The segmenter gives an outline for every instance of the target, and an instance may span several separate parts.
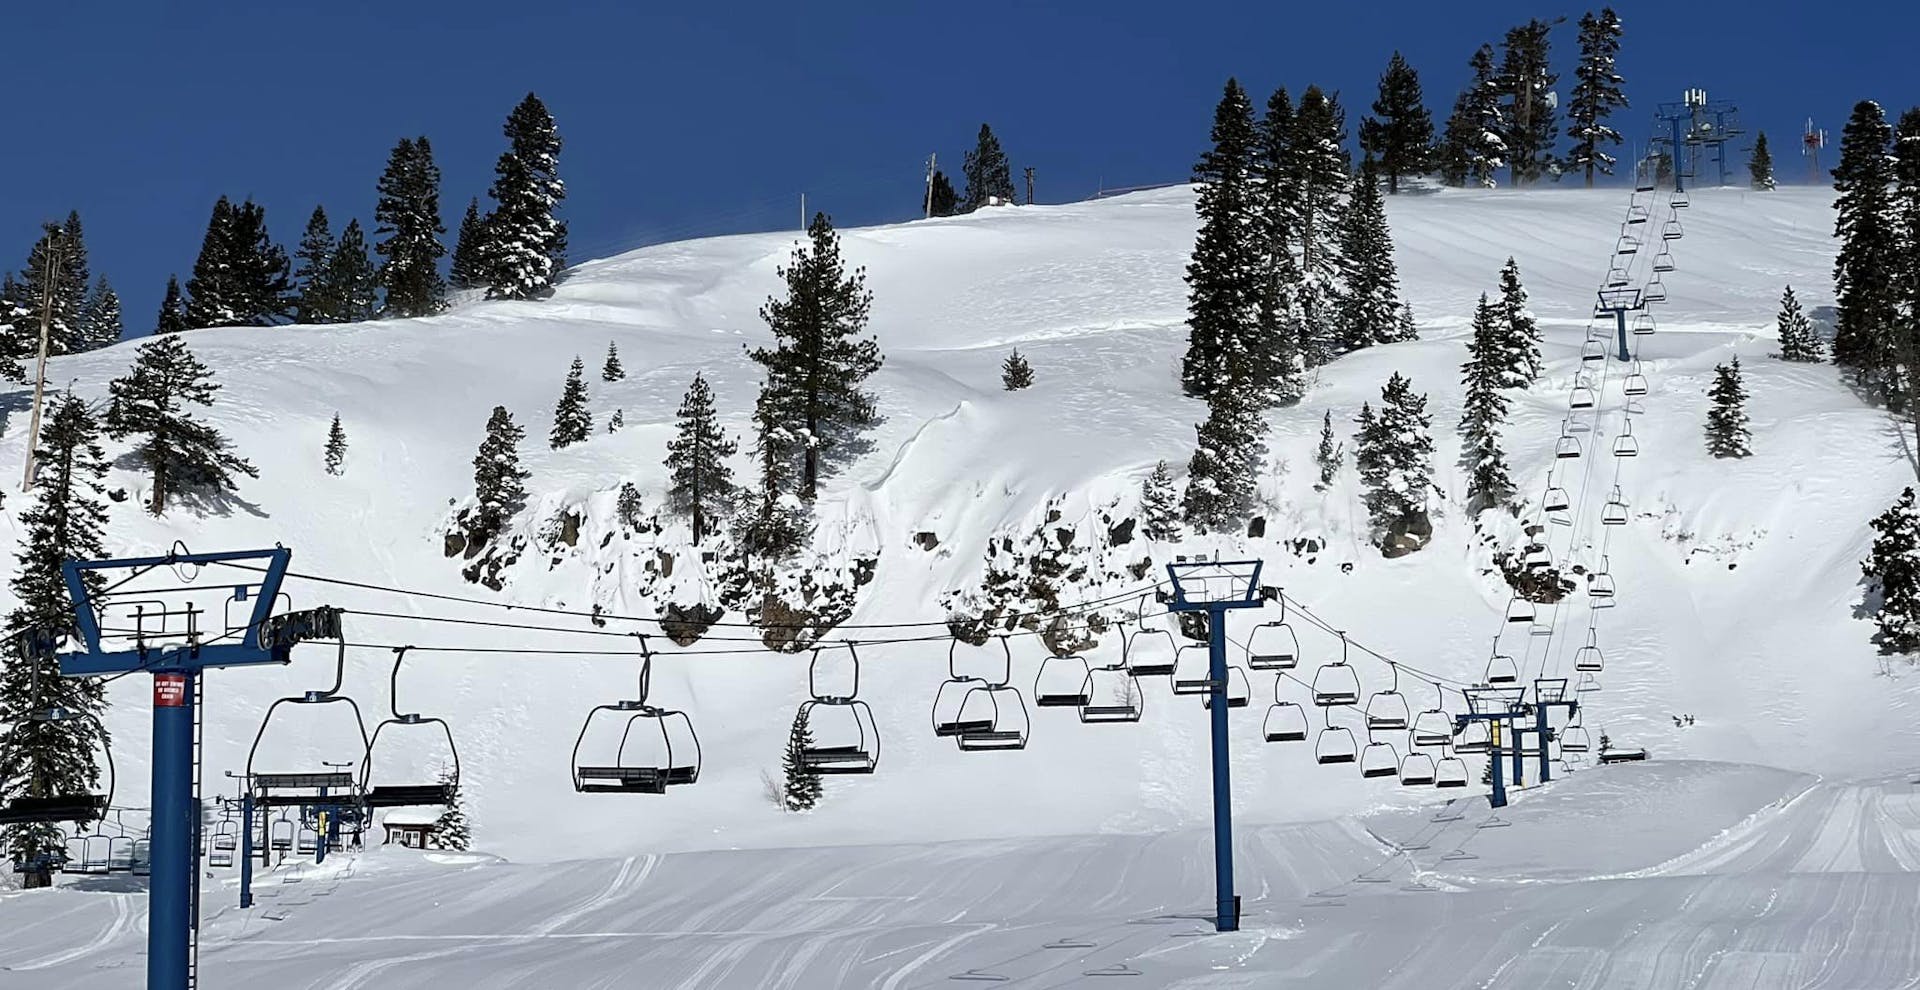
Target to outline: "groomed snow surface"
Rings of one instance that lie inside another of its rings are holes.
[[[1268,679],[1233,717],[1243,934],[1196,938],[1212,889],[1204,712],[1149,680],[1141,725],[1081,727],[1068,709],[1038,710],[1028,751],[963,755],[928,730],[928,706],[946,668],[943,645],[870,647],[861,682],[885,741],[877,775],[828,779],[825,805],[807,816],[780,813],[762,793],[805,687],[805,656],[662,657],[653,697],[692,714],[705,750],[701,782],[660,797],[581,797],[570,791],[568,756],[589,707],[632,695],[631,661],[430,654],[408,661],[409,706],[451,721],[480,856],[451,858],[387,849],[261,876],[261,906],[238,913],[226,870],[208,881],[203,970],[209,985],[362,986],[960,987],[968,969],[1026,986],[1605,987],[1918,986],[1920,804],[1902,771],[1920,761],[1912,671],[1883,669],[1852,611],[1869,520],[1913,477],[1900,432],[1844,388],[1831,365],[1788,366],[1767,358],[1780,287],[1791,281],[1811,309],[1829,303],[1829,194],[1695,194],[1657,333],[1640,346],[1651,390],[1633,427],[1644,452],[1622,475],[1633,518],[1608,544],[1619,604],[1601,619],[1605,689],[1581,696],[1590,732],[1654,751],[1653,763],[1585,770],[1532,790],[1492,821],[1478,786],[1455,799],[1314,765],[1306,747],[1259,743]],[[234,506],[154,520],[138,512],[139,472],[115,469],[134,500],[115,506],[108,544],[117,553],[289,545],[301,571],[522,604],[653,612],[628,576],[651,547],[598,547],[609,493],[631,480],[658,506],[672,412],[696,369],[708,375],[730,427],[742,433],[758,374],[741,350],[766,336],[756,315],[794,238],[770,233],[666,245],[583,265],[549,302],[467,304],[437,319],[332,327],[197,331],[189,342],[225,386],[210,416],[262,470]],[[976,583],[990,534],[1032,528],[1058,495],[1072,524],[1133,489],[1158,458],[1184,465],[1201,407],[1177,394],[1193,196],[1182,189],[842,233],[850,261],[868,267],[886,368],[873,380],[885,417],[873,450],[832,482],[822,502],[823,540],[880,558],[853,622],[939,621],[941,593]],[[1507,453],[1523,493],[1541,490],[1592,303],[1626,201],[1623,191],[1404,195],[1389,203],[1400,269],[1423,339],[1349,356],[1322,370],[1303,404],[1272,416],[1267,537],[1238,547],[1267,558],[1267,578],[1369,647],[1456,681],[1479,680],[1506,596],[1462,509],[1455,426],[1467,319],[1509,253],[1517,258],[1547,337],[1548,374],[1514,403]],[[1431,396],[1442,490],[1431,547],[1391,562],[1369,547],[1351,472],[1320,494],[1311,455],[1325,409],[1341,430],[1396,369]],[[125,987],[141,972],[143,899],[115,879],[0,897],[0,987]],[[449,501],[470,493],[473,449],[496,402],[528,428],[529,532],[564,507],[587,507],[580,546],[522,560],[498,594],[465,583],[440,550]],[[207,778],[242,767],[267,702],[331,681],[331,649],[309,645],[290,668],[215,674],[208,685]],[[597,422],[621,408],[627,427],[558,453],[542,443],[568,362],[618,341],[629,378],[590,385]],[[1707,459],[1700,436],[1712,366],[1739,354],[1747,374],[1756,456],[1737,463]],[[583,637],[351,617],[361,642],[620,649]],[[145,803],[147,687],[131,677],[113,689],[119,805]],[[290,581],[295,603],[516,622],[530,615]],[[262,748],[287,766],[356,758],[333,728],[293,725]],[[131,344],[55,361],[49,377],[94,398],[133,356]],[[1526,675],[1565,673],[1585,609],[1568,609],[1552,642],[1525,646]],[[386,651],[350,651],[346,685],[371,712],[385,708]],[[326,477],[319,452],[336,409],[351,439],[347,475]],[[1033,390],[1001,392],[997,365],[1016,344],[1036,369]],[[1333,637],[1303,628],[1303,674],[1339,653]],[[1015,683],[1030,688],[1041,653],[1034,639],[1015,640]],[[26,417],[9,417],[0,471],[19,470]],[[1389,685],[1385,665],[1354,655],[1366,692]],[[1594,493],[1577,556],[1597,553]],[[1402,677],[1416,711],[1432,688]]]

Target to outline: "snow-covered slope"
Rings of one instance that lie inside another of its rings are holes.
[[[115,471],[135,499],[114,507],[109,546],[125,552],[288,545],[302,571],[523,604],[652,612],[627,577],[652,548],[602,540],[617,486],[631,480],[658,506],[672,412],[696,370],[707,374],[730,426],[743,431],[758,373],[742,349],[766,337],[757,313],[794,241],[781,233],[668,244],[582,265],[551,301],[469,304],[439,318],[345,326],[199,331],[189,341],[225,386],[211,416],[262,471],[237,504],[212,515],[142,516],[138,472]],[[1635,517],[1610,543],[1620,603],[1605,620],[1605,690],[1585,697],[1588,727],[1660,752],[1832,773],[1882,772],[1920,759],[1913,677],[1883,675],[1852,608],[1868,520],[1913,476],[1897,431],[1845,389],[1831,366],[1788,366],[1766,358],[1778,292],[1791,281],[1811,307],[1825,303],[1831,257],[1829,195],[1802,189],[1761,195],[1713,190],[1696,194],[1658,333],[1642,344],[1652,388],[1635,428],[1645,452],[1624,474]],[[1177,391],[1193,196],[1180,188],[1079,205],[1024,208],[842,233],[850,261],[868,267],[885,367],[874,380],[885,419],[871,452],[831,484],[820,509],[825,544],[880,559],[854,622],[939,621],[942,593],[978,583],[987,537],[1005,527],[1031,529],[1052,497],[1076,523],[1117,497],[1128,512],[1139,478],[1160,458],[1184,465],[1201,408]],[[568,756],[589,707],[630,695],[635,665],[625,659],[426,654],[408,662],[409,705],[453,722],[480,846],[520,859],[771,844],[788,845],[1160,829],[1204,820],[1204,721],[1199,703],[1149,681],[1142,725],[1081,727],[1068,709],[1037,711],[1031,748],[1019,754],[963,755],[928,731],[928,705],[946,669],[943,644],[871,646],[861,684],[886,741],[876,776],[830,779],[827,804],[812,816],[782,815],[762,795],[807,682],[805,656],[662,657],[654,675],[654,698],[692,713],[707,759],[700,783],[659,798],[576,797],[569,786]],[[1406,195],[1389,203],[1400,269],[1423,339],[1351,355],[1322,370],[1302,406],[1274,414],[1268,478],[1267,578],[1369,647],[1452,679],[1477,680],[1506,598],[1462,510],[1454,438],[1466,321],[1508,254],[1517,257],[1548,339],[1549,374],[1515,404],[1508,451],[1523,492],[1539,492],[1597,284],[1625,204],[1623,192],[1556,191]],[[1369,547],[1351,481],[1315,493],[1311,455],[1323,410],[1344,426],[1395,369],[1431,396],[1445,490],[1433,546],[1390,561]],[[527,428],[533,504],[518,526],[529,534],[566,509],[585,516],[579,545],[521,561],[498,594],[464,582],[440,539],[451,501],[471,493],[471,456],[492,405],[505,404]],[[1257,744],[1266,679],[1257,678],[1255,707],[1235,713],[1237,798],[1247,821],[1303,820],[1431,797],[1315,767],[1304,749]],[[216,673],[209,683],[208,778],[242,766],[267,701],[330,681],[330,650],[308,645],[290,668]],[[597,420],[620,408],[627,427],[558,453],[543,444],[566,365],[617,340],[630,377],[591,385]],[[365,643],[627,650],[618,640],[351,617],[353,639]],[[1700,436],[1712,366],[1738,353],[1747,368],[1757,455],[1740,463],[1708,460]],[[516,622],[528,615],[293,581],[294,602]],[[146,688],[131,678],[114,689],[121,797],[139,804],[145,788]],[[96,397],[132,357],[133,344],[55,361],[50,377]],[[384,708],[388,653],[359,649],[348,654],[348,687],[371,712]],[[295,728],[262,748],[284,761],[355,758],[337,736]],[[319,452],[336,409],[351,438],[347,475],[325,476]],[[1017,344],[1039,381],[1021,394],[1001,391],[997,364]],[[11,415],[0,448],[0,478],[19,468],[26,416]],[[1014,640],[1016,682],[1030,687],[1040,645]],[[1309,666],[1338,654],[1337,641],[1310,630],[1302,638]],[[1565,630],[1528,668],[1566,671]],[[1355,656],[1368,690],[1387,686],[1386,666]],[[1311,555],[1284,548],[1300,536],[1327,544]],[[24,498],[5,507],[11,538]]]

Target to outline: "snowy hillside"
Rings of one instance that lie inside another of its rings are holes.
[[[758,314],[794,237],[767,233],[664,245],[581,265],[551,301],[468,304],[432,319],[341,326],[195,331],[188,341],[224,384],[211,417],[261,470],[239,503],[204,518],[183,508],[158,521],[139,512],[140,475],[115,469],[133,498],[113,507],[110,550],[154,553],[181,539],[196,550],[288,545],[301,572],[522,604],[652,615],[660,603],[642,593],[652,544],[612,538],[612,493],[631,480],[657,508],[672,414],[696,370],[710,379],[730,429],[743,432],[759,374],[742,349],[766,339]],[[1652,388],[1634,428],[1645,453],[1624,472],[1634,518],[1610,543],[1620,602],[1606,619],[1604,690],[1587,697],[1587,726],[1665,756],[1733,760],[1828,774],[1885,773],[1920,760],[1915,676],[1882,676],[1863,623],[1852,619],[1865,526],[1913,475],[1896,430],[1844,388],[1831,365],[1788,366],[1766,358],[1779,290],[1791,281],[1811,308],[1829,303],[1829,194],[1798,189],[1763,195],[1713,190],[1695,194],[1657,333],[1641,346]],[[1179,188],[1072,206],[1036,207],[842,232],[850,262],[868,267],[884,367],[874,380],[885,420],[871,453],[830,483],[821,505],[822,545],[843,556],[878,556],[852,622],[942,621],[944,593],[977,585],[989,536],[1036,527],[1050,499],[1090,539],[1105,505],[1130,514],[1139,480],[1159,458],[1184,466],[1202,410],[1177,389],[1194,198]],[[1205,816],[1202,708],[1148,681],[1145,720],[1137,726],[1080,726],[1070,709],[1037,710],[1027,752],[964,755],[930,733],[928,707],[946,668],[944,643],[863,649],[861,692],[877,714],[885,752],[874,777],[829,779],[826,805],[808,817],[781,814],[762,795],[806,683],[806,657],[762,654],[659,659],[653,697],[692,714],[705,751],[701,782],[657,799],[573,795],[568,756],[589,708],[630,695],[636,666],[627,659],[417,653],[408,663],[409,704],[453,723],[480,847],[520,861],[714,848],[1137,831],[1195,825]],[[1507,449],[1522,493],[1539,493],[1592,303],[1625,204],[1623,192],[1554,191],[1404,195],[1389,202],[1400,272],[1423,339],[1364,351],[1324,368],[1300,407],[1273,414],[1266,537],[1244,547],[1267,558],[1267,579],[1373,650],[1461,682],[1479,679],[1507,597],[1460,505],[1464,481],[1454,464],[1466,322],[1508,255],[1516,256],[1547,337],[1548,375],[1515,403]],[[1319,494],[1311,457],[1324,410],[1341,430],[1395,369],[1430,395],[1444,490],[1431,547],[1393,561],[1368,546],[1351,475]],[[499,594],[464,581],[442,544],[451,502],[471,495],[471,459],[493,405],[505,404],[527,429],[531,503],[516,530],[535,535],[566,512],[581,517],[579,539],[510,567]],[[1236,795],[1246,822],[1304,821],[1433,797],[1314,766],[1305,749],[1257,743],[1269,680],[1256,677],[1255,705],[1236,715]],[[314,644],[288,669],[216,673],[209,681],[208,778],[242,767],[267,701],[330,681],[331,649]],[[350,616],[355,643],[629,651],[623,640]],[[1707,459],[1700,436],[1712,366],[1737,353],[1747,368],[1756,455],[1739,463]],[[590,384],[598,431],[588,443],[553,453],[543,443],[564,373],[576,354],[593,366],[615,340],[629,377]],[[527,614],[291,581],[295,604],[529,622]],[[113,694],[122,804],[144,799],[147,687],[129,678]],[[133,343],[53,362],[50,378],[97,397],[132,358]],[[286,765],[358,758],[325,730],[295,728],[262,747]],[[387,650],[350,651],[347,687],[370,713],[385,708]],[[323,473],[320,449],[337,410],[352,444],[344,478]],[[997,365],[1016,344],[1036,370],[1034,389],[1002,392]],[[0,478],[18,475],[27,417],[13,413],[0,446]],[[1527,668],[1566,672],[1572,648],[1564,631]],[[1041,646],[1014,639],[1016,683],[1030,688]],[[1304,669],[1338,655],[1337,639],[1304,631]],[[1388,686],[1386,665],[1354,655],[1367,690]],[[741,648],[719,629],[687,652]],[[1062,597],[1086,600],[1130,585],[1121,580]],[[9,540],[25,499],[6,501]],[[591,629],[588,622],[543,615],[539,623]],[[1402,681],[1416,703],[1432,689]],[[615,408],[626,427],[603,432]]]

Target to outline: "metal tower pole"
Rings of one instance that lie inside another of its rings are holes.
[[[197,880],[192,786],[194,687],[197,671],[155,672],[152,727],[152,810],[153,855],[150,880],[147,990],[188,990],[192,886]]]
[[[1685,147],[1682,137],[1682,116],[1676,115],[1670,119],[1672,133],[1674,188],[1676,192],[1684,192],[1684,175]]]
[[[1502,723],[1497,719],[1490,722],[1490,757],[1491,783],[1490,806],[1497,809],[1507,806],[1507,796],[1502,764],[1503,751],[1501,733]]]
[[[1545,704],[1537,704],[1535,710],[1535,729],[1538,747],[1537,760],[1540,784],[1551,781],[1548,745],[1552,735],[1548,714],[1549,706]]]
[[[245,909],[251,908],[253,901],[251,886],[252,881],[253,829],[253,805],[250,789],[242,795],[240,804],[242,817],[240,871],[240,908]]]
[[[1226,932],[1238,930],[1238,899],[1234,891],[1231,807],[1226,650],[1226,608],[1216,603],[1207,609],[1209,625],[1209,660],[1211,739],[1216,887],[1216,931]]]
[[[1616,318],[1617,329],[1618,361],[1627,362],[1631,361],[1631,354],[1629,348],[1629,335],[1627,318],[1625,309],[1617,309],[1613,311]]]
[[[1509,748],[1512,764],[1512,783],[1517,787],[1524,786],[1524,752],[1521,744],[1518,720],[1514,720],[1509,723],[1511,738],[1511,744]]]

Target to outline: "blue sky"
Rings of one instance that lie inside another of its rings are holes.
[[[1434,116],[1443,120],[1474,48],[1530,15],[1569,17],[1553,38],[1563,94],[1569,87],[1579,6],[1246,3],[1173,6],[1117,0],[1097,4],[655,3],[648,0],[336,0],[332,3],[213,0],[105,0],[10,10],[0,69],[8,84],[8,147],[0,162],[0,270],[19,268],[42,220],[82,211],[95,272],[108,274],[124,298],[130,335],[147,333],[168,273],[188,274],[215,197],[251,197],[266,206],[276,238],[291,245],[314,205],[323,203],[339,228],[350,215],[369,223],[378,172],[399,136],[429,135],[444,174],[443,210],[452,229],[470,196],[485,194],[506,113],[528,89],[540,93],[561,125],[574,261],[674,238],[798,225],[800,192],[843,225],[906,219],[916,208],[927,153],[955,167],[984,119],[1000,134],[1014,167],[1034,166],[1040,201],[1079,200],[1099,188],[1183,179],[1205,140],[1212,104],[1230,73],[1262,99],[1273,86],[1338,88],[1356,125],[1388,55],[1398,47],[1420,72]],[[1741,104],[1748,126],[1769,132],[1783,180],[1805,179],[1796,140],[1809,114],[1836,134],[1854,100],[1876,98],[1892,111],[1920,102],[1910,45],[1920,33],[1920,3],[1639,2],[1616,4],[1627,26],[1620,66],[1635,106],[1615,125],[1644,141],[1653,105],[1692,85]]]

